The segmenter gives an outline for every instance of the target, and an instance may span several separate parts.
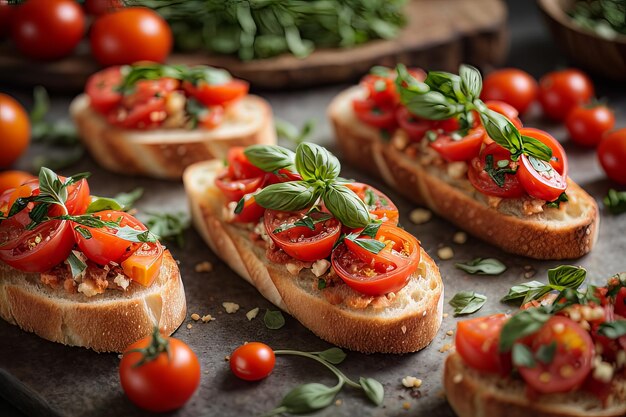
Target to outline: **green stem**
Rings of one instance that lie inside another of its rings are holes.
[[[261,415],[261,417],[270,417],[284,413],[285,413],[288,411],[287,407],[281,406],[280,406]]]
[[[289,350],[274,350],[275,355],[291,355],[305,357],[312,359],[324,365],[339,378],[340,382],[344,380],[346,384],[355,388],[362,389],[361,385],[353,381],[349,378],[333,365],[327,362],[321,358],[312,353],[306,352],[297,351]]]

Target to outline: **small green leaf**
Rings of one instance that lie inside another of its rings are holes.
[[[375,239],[358,238],[356,234],[350,234],[344,238],[353,242],[360,247],[374,254],[377,254],[386,247],[385,243]]]
[[[468,65],[461,65],[459,70],[459,74],[462,81],[461,85],[461,89],[464,94],[468,97],[468,101],[472,101],[474,99],[479,97],[482,89],[482,78],[480,73],[475,67]]]
[[[605,206],[611,214],[618,215],[626,212],[626,191],[618,191],[614,189],[610,189],[606,195],[603,200]]]
[[[552,316],[541,308],[532,308],[518,313],[509,319],[504,325],[501,332],[499,347],[500,352],[506,352],[510,351],[515,342],[519,339],[534,333],[540,329],[548,320]]]
[[[539,281],[531,281],[523,284],[516,285],[510,288],[508,294],[500,300],[503,302],[509,302],[511,301],[524,303],[531,300],[540,298],[552,289]]]
[[[546,365],[552,363],[557,349],[557,345],[556,341],[553,341],[547,345],[541,345],[537,350],[535,354],[536,359],[540,362]]]
[[[297,170],[304,180],[309,181],[321,180],[324,181],[335,180],[339,175],[341,166],[337,158],[324,148],[312,143],[304,142],[299,144],[296,150],[295,162]]]
[[[364,391],[367,396],[375,405],[379,406],[383,403],[384,397],[384,388],[381,383],[376,380],[372,378],[368,378],[360,377],[359,382]]]
[[[626,320],[616,320],[618,321],[608,322],[602,323],[599,328],[598,333],[611,339],[617,339],[625,335],[626,335]]]
[[[455,267],[464,271],[470,274],[489,275],[498,275],[506,271],[507,267],[502,262],[497,259],[493,258],[475,258],[475,259],[466,263],[456,263]]]
[[[117,194],[114,198],[122,207],[122,211],[127,211],[131,209],[134,205],[143,195],[145,189],[138,187],[131,191],[126,193],[121,193]]]
[[[145,223],[149,230],[160,239],[175,242],[181,249],[184,245],[184,231],[190,227],[190,218],[185,212],[171,213],[164,213],[148,212],[147,215],[149,216]]]
[[[295,162],[295,153],[285,148],[274,145],[254,145],[247,147],[243,152],[252,164],[266,172],[273,172],[283,168],[285,168],[293,166]]]
[[[552,157],[552,149],[540,141],[534,138],[527,136],[521,136],[522,140],[524,152],[527,156],[536,158],[543,161],[549,161]]]
[[[91,198],[91,202],[87,209],[86,213],[93,213],[105,210],[111,210],[120,211],[124,208],[118,201],[113,198],[99,197],[92,195]]]
[[[361,236],[368,236],[372,238],[375,238],[379,230],[382,223],[380,222],[370,222],[360,233]]]
[[[357,228],[366,227],[370,222],[370,215],[367,207],[363,201],[352,191],[346,187],[338,184],[331,184],[326,189],[322,197],[327,208],[344,226],[351,228]]]
[[[551,285],[556,286],[577,289],[582,285],[586,278],[587,271],[583,268],[569,265],[563,265],[558,267],[548,270],[548,280]]]
[[[471,314],[479,310],[485,303],[487,300],[487,296],[473,292],[467,291],[463,291],[458,293],[451,299],[449,303],[454,309],[454,316],[462,315]]]
[[[343,350],[337,347],[331,348],[316,354],[321,358],[328,362],[336,365],[341,363],[346,359],[347,355]]]
[[[66,261],[70,267],[71,273],[73,278],[74,278],[82,274],[87,267],[87,265],[74,253],[77,251],[71,251]]]
[[[273,330],[277,330],[281,328],[285,325],[285,320],[281,312],[282,311],[277,310],[273,311],[268,309],[264,316],[264,323],[267,328]]]
[[[330,387],[317,383],[308,383],[297,387],[290,391],[283,399],[280,405],[285,408],[287,413],[300,414],[310,413],[328,406],[333,403],[336,395],[342,386]]]
[[[519,367],[533,368],[536,366],[536,362],[530,349],[525,345],[519,343],[515,343],[512,348],[512,360],[514,366]]]
[[[318,284],[317,286],[318,290],[323,290],[327,285],[326,280],[322,278],[319,278],[318,280]]]
[[[255,195],[255,200],[262,208],[284,211],[297,211],[305,209],[314,204],[320,194],[320,190],[314,186],[304,181],[289,181],[289,182],[273,184],[263,188],[260,192]]]

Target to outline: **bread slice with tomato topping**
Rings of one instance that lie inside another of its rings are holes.
[[[70,112],[82,141],[95,160],[106,169],[122,174],[174,179],[181,178],[185,168],[193,163],[214,158],[224,158],[229,147],[276,143],[276,137],[271,108],[262,97],[247,94],[249,84],[240,80],[232,79],[227,72],[207,67],[172,67],[156,64],[127,67],[112,67],[95,74],[88,81],[85,92],[74,99],[70,106]]]
[[[476,110],[460,111],[459,115],[443,120],[429,120],[410,113],[409,108],[422,113],[432,112],[430,105],[421,102],[419,93],[406,98],[396,91],[398,85],[391,81],[376,87],[385,77],[379,76],[373,82],[367,77],[361,85],[349,88],[334,98],[328,109],[328,115],[334,128],[336,140],[343,157],[349,164],[380,177],[388,184],[418,204],[426,206],[442,217],[483,240],[512,253],[538,259],[566,259],[582,257],[592,249],[597,239],[599,219],[598,208],[594,199],[567,176],[567,160],[561,146],[549,135],[536,129],[522,128],[516,111],[505,103],[475,101],[485,114],[477,118]],[[506,144],[506,138],[497,143],[489,136],[510,136],[509,147],[522,146],[515,142],[517,134],[528,142],[523,150],[510,151],[499,144]],[[542,175],[536,168],[552,174],[553,182],[536,180]],[[534,157],[546,151],[553,156],[549,163]],[[507,126],[504,134],[495,127],[498,122]],[[534,146],[539,142],[543,148],[540,153]],[[450,115],[458,108],[450,104]],[[459,76],[448,74],[452,79],[460,81]],[[390,100],[395,104],[385,104],[384,100]],[[482,127],[487,122],[491,130]],[[513,151],[519,159],[513,160]]]
[[[189,166],[183,178],[195,226],[211,249],[216,254],[243,278],[256,287],[263,296],[298,320],[322,339],[339,346],[366,353],[404,353],[417,351],[428,345],[436,335],[442,321],[443,285],[437,265],[419,246],[419,263],[402,288],[379,296],[363,294],[342,282],[327,259],[311,262],[304,262],[293,258],[282,250],[275,248],[263,230],[263,219],[242,225],[233,222],[232,211],[234,202],[230,203],[221,189],[216,186],[216,180],[224,170],[222,161],[209,161]]]

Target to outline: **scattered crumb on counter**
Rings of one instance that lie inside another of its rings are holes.
[[[444,353],[450,350],[453,346],[454,345],[447,343],[449,344],[444,344],[439,350],[439,352]]]
[[[227,354],[224,358],[225,361],[228,362],[230,361],[230,356],[228,355]]]
[[[455,384],[459,384],[463,380],[463,376],[462,374],[458,374],[453,377],[453,381]]]
[[[187,329],[190,329],[194,326],[190,323],[188,324],[187,325]]]
[[[419,208],[412,210],[409,215],[409,218],[412,223],[417,224],[417,225],[426,223],[431,220],[432,216],[432,212],[428,210],[422,208]]]
[[[405,401],[404,403],[403,401],[402,408],[405,410],[409,410],[411,408],[411,404],[407,401]]]
[[[446,332],[447,337],[448,336],[452,336],[454,335],[454,331],[452,330],[450,330]]]
[[[527,279],[531,278],[536,275],[536,271],[533,269],[529,270],[527,270],[523,275],[525,276],[523,277]]]
[[[444,319],[448,317],[450,315],[447,313],[443,313],[443,317]]]
[[[250,321],[257,317],[258,314],[260,309],[257,307],[247,312],[246,315],[247,319]]]
[[[529,271],[533,269],[533,266],[531,265],[525,265],[524,268],[524,270]]]
[[[337,399],[335,402],[335,406],[341,406],[343,402],[341,399]]]
[[[406,376],[401,381],[403,386],[407,388],[420,388],[423,382],[422,380],[412,376]]]
[[[438,257],[442,260],[448,260],[453,258],[454,254],[453,249],[447,246],[441,247],[443,248],[438,249],[437,253]]]
[[[453,235],[453,242],[457,244],[465,244],[467,241],[468,237],[466,233],[461,231],[457,232]]]
[[[201,321],[204,323],[206,323],[210,321],[215,321],[216,319],[209,314],[208,314],[201,317]]]
[[[194,314],[191,314],[191,319],[195,321],[201,320],[200,319],[200,315],[196,313],[192,313]]]
[[[204,272],[210,272],[213,270],[213,266],[210,262],[206,261],[202,262],[201,262],[195,265],[195,272],[201,273]]]
[[[223,302],[222,305],[227,314],[231,314],[235,313],[239,310],[240,306],[237,304],[233,302]]]

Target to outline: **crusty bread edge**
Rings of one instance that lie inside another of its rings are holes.
[[[102,302],[92,302],[80,303],[61,298],[56,299],[30,290],[25,286],[0,279],[0,317],[8,322],[48,340],[72,346],[86,347],[98,352],[121,352],[132,343],[150,334],[156,324],[164,334],[171,335],[184,320],[186,315],[186,303],[183,285],[177,263],[166,250],[160,276],[152,285],[157,285],[156,281],[162,282],[158,291],[138,291],[136,297],[115,299]],[[0,268],[12,268],[0,264]],[[11,270],[16,274],[23,274],[16,270]]]

